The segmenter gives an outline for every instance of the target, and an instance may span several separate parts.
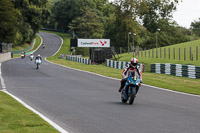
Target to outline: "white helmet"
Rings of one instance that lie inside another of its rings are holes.
[[[40,57],[40,54],[38,54],[38,57]]]

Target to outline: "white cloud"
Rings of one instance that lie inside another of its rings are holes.
[[[183,0],[183,2],[180,2],[178,6],[177,5],[177,10],[178,11],[174,12],[173,17],[176,22],[181,26],[188,28],[190,27],[192,21],[193,22],[194,20],[198,20],[199,17],[200,19],[200,0]]]

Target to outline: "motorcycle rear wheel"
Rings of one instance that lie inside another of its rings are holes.
[[[124,99],[124,91],[122,89],[121,96],[121,101],[124,103],[128,102],[127,101],[127,99]]]

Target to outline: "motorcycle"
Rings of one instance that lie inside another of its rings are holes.
[[[32,53],[29,57],[30,59],[31,62],[33,60],[34,56]]]
[[[36,62],[36,69],[39,69],[41,62],[41,60],[40,59],[36,59],[35,64]]]
[[[25,58],[25,54],[23,53],[21,53],[21,59],[24,59]]]
[[[130,105],[133,104],[134,101],[137,93],[141,84],[140,79],[140,77],[137,73],[136,75],[136,71],[129,73],[129,76],[126,83],[124,88],[123,89],[121,93],[121,100],[124,104],[125,102],[126,104],[127,100]]]
[[[42,46],[43,50],[45,48],[45,44],[43,44]]]

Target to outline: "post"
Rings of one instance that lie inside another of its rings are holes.
[[[149,49],[149,59],[150,57],[150,47]]]
[[[184,48],[184,62],[186,59],[186,48]]]
[[[156,58],[158,58],[158,54],[157,49],[158,46],[157,45],[158,41],[157,40],[158,37],[157,36],[158,36],[157,33],[157,32],[161,30],[159,29],[156,30]]]
[[[170,58],[170,48],[168,48],[169,54],[169,60]]]
[[[164,57],[166,60],[166,48],[164,48]]]
[[[157,30],[156,32],[156,59],[157,57]]]
[[[140,58],[140,54],[139,51],[140,53],[139,47],[138,45],[138,55]]]
[[[179,61],[180,59],[180,47],[179,49]]]
[[[129,31],[128,33],[128,55],[129,53]]]
[[[190,61],[192,61],[192,50],[191,52],[192,47],[190,47]]]
[[[160,46],[160,58],[162,58],[162,48]]]
[[[154,58],[154,50],[152,48],[152,58]]]
[[[192,47],[192,27],[191,30],[191,46],[190,53],[191,51],[190,56],[190,60],[193,60]]]
[[[133,32],[133,58],[134,56],[134,36],[136,36],[135,32],[134,34]]]
[[[143,48],[141,52],[141,57],[143,57]]]
[[[196,46],[196,59],[198,62],[198,46]]]
[[[174,61],[175,59],[175,48],[173,49],[174,53]]]
[[[129,53],[129,34],[131,34],[131,32],[128,32],[128,55]]]

